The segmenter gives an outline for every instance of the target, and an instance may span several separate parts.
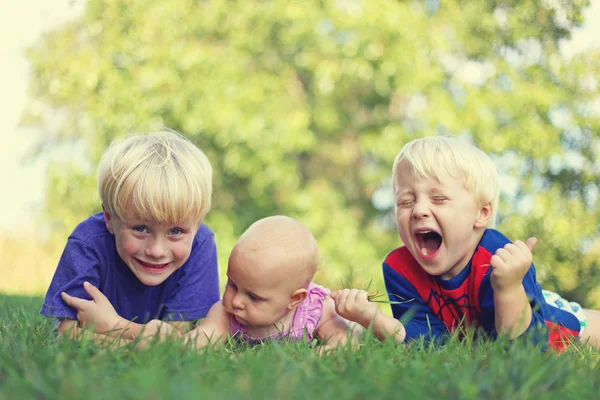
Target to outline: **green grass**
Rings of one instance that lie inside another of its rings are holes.
[[[202,353],[187,351],[174,343],[153,344],[148,350],[136,351],[130,346],[114,349],[103,349],[91,343],[57,339],[52,330],[52,323],[38,314],[41,298],[10,296],[0,296],[0,398],[122,399],[135,398],[153,399],[252,398],[300,399],[309,398],[378,399],[422,399],[576,399],[600,397],[600,354],[578,346],[561,355],[540,352],[532,346],[520,344],[508,347],[506,343],[452,340],[446,347],[428,348],[414,346],[409,349],[367,340],[360,351],[339,350],[327,356],[319,356],[302,344],[273,344],[249,348],[222,348]]]

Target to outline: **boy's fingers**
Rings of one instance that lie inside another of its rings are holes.
[[[536,245],[537,245],[538,239],[534,237],[529,237],[525,243],[529,250],[532,252]]]
[[[83,285],[85,290],[92,298],[95,301],[105,298],[105,297],[101,292],[100,290],[90,283],[86,281]]]
[[[88,300],[86,300],[71,296],[65,292],[61,292],[61,297],[66,304],[70,306],[75,308],[80,309],[84,306],[87,301]]]

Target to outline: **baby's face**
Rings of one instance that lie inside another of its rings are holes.
[[[185,221],[181,223],[160,223],[150,220],[142,220],[136,217],[129,217],[124,221],[115,216],[111,216],[105,211],[105,218],[108,230],[115,236],[116,249],[119,255],[125,263],[142,283],[149,286],[155,286],[161,284],[187,261],[190,255],[193,241],[199,226],[197,221]],[[127,215],[135,215],[128,212]]]
[[[255,328],[266,328],[271,327],[278,322],[291,311],[289,307],[292,291],[289,281],[294,279],[267,265],[270,260],[262,260],[252,255],[246,255],[241,251],[234,251],[229,261],[227,274],[228,280],[223,299],[223,304],[227,312],[234,315],[238,322],[244,325]]]
[[[467,191],[462,180],[448,176],[438,179],[430,177],[415,178],[408,163],[402,162],[398,167],[395,185],[396,217],[398,232],[404,244],[424,270],[429,274],[449,279],[455,276],[467,265],[480,238],[490,209],[478,206],[473,194]]]

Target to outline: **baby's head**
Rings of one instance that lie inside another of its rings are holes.
[[[499,198],[499,191],[498,176],[496,168],[489,156],[481,150],[471,144],[452,137],[438,136],[432,136],[414,140],[404,145],[395,158],[392,171],[393,175],[394,191],[397,192],[396,183],[400,164],[405,163],[409,165],[415,179],[423,178],[431,178],[441,181],[446,177],[451,177],[463,181],[465,189],[472,194],[479,206],[491,204],[492,214],[486,227],[493,228],[495,223]]]
[[[205,154],[185,137],[173,131],[163,131],[146,135],[134,135],[126,137],[122,140],[113,142],[100,160],[98,170],[98,189],[103,206],[109,214],[122,220],[127,220],[127,213],[133,211],[140,219],[166,223],[177,222],[190,219],[200,222],[210,209],[212,190],[212,171],[211,166]]]
[[[166,131],[145,135],[134,135],[113,143],[99,161],[98,186],[107,228],[114,236],[118,255],[142,283],[149,286],[159,285],[187,261],[191,253],[194,238],[203,218],[210,209],[212,189],[212,171],[209,161],[202,151],[184,137],[174,132]]]
[[[238,240],[230,255],[227,274],[228,282],[223,299],[223,304],[228,312],[235,315],[241,324],[258,327],[271,326],[300,304],[307,297],[307,289],[317,270],[320,258],[317,242],[309,230],[293,218],[282,216],[272,216],[260,220],[251,225]]]

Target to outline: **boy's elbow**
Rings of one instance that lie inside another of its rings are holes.
[[[67,336],[71,338],[76,338],[80,331],[77,320],[65,319],[61,319],[58,324],[58,334],[61,336]]]

